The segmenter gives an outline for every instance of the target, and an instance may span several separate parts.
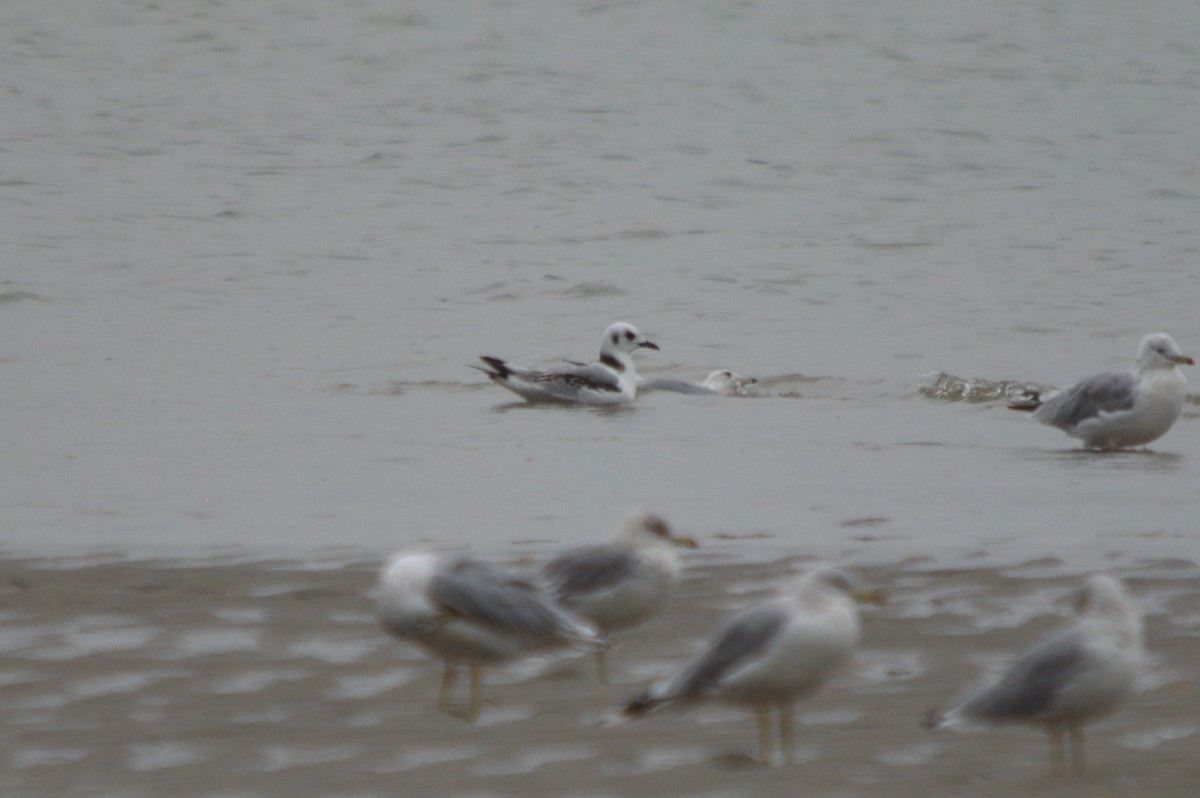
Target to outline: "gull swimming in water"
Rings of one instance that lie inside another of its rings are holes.
[[[638,377],[638,390],[649,391],[667,391],[687,394],[704,395],[746,396],[754,393],[757,388],[757,379],[744,377],[736,372],[728,369],[719,369],[711,372],[702,383],[696,383],[677,379],[661,377]]]
[[[603,683],[608,680],[605,653],[609,636],[614,632],[630,628],[645,622],[665,604],[677,587],[681,569],[676,547],[696,548],[697,544],[692,538],[674,535],[662,517],[650,513],[625,520],[617,540],[609,544],[586,546],[567,550],[547,563],[542,570],[542,577],[552,595],[575,615],[592,623],[605,643],[596,653],[598,679]]]
[[[1097,573],[1088,579],[1076,600],[1077,623],[1044,640],[1017,659],[997,681],[967,693],[948,710],[931,712],[924,722],[925,728],[954,727],[1020,722],[1044,726],[1049,734],[1054,772],[1061,774],[1064,761],[1063,732],[1069,736],[1074,774],[1082,776],[1085,766],[1083,725],[1115,710],[1133,694],[1144,660],[1141,616],[1131,603],[1121,582],[1112,576]]]
[[[1064,430],[1069,435],[1082,439],[1086,448],[1115,449],[1147,444],[1165,434],[1180,416],[1187,394],[1187,381],[1177,367],[1181,364],[1194,365],[1194,359],[1183,354],[1173,339],[1164,332],[1145,336],[1140,345],[1135,369],[1107,372],[1086,379],[1070,387],[1052,392],[1043,397],[1036,391],[1029,391],[1008,405],[1012,409],[1033,411],[1033,420]]]
[[[849,660],[862,636],[855,599],[880,601],[879,594],[855,591],[850,577],[839,569],[824,567],[800,575],[782,595],[738,612],[719,627],[704,649],[672,676],[655,685],[631,701],[622,714],[636,718],[662,706],[715,700],[754,708],[757,714],[760,748],[763,764],[771,764],[773,757],[770,711],[779,710],[780,747],[785,762],[791,762],[793,753],[793,704],[819,689],[830,675]]]
[[[465,557],[447,558],[425,553],[402,553],[391,559],[380,572],[379,617],[384,628],[396,637],[413,642],[446,663],[438,705],[445,710],[457,676],[456,666],[468,666],[471,682],[467,718],[474,721],[478,714],[482,666],[502,663],[532,652],[566,646],[592,649],[599,645],[594,629],[572,617],[547,594],[496,566]]]
[[[551,401],[598,405],[626,404],[634,400],[637,390],[637,375],[632,353],[641,348],[660,350],[657,345],[645,339],[632,324],[617,321],[604,331],[598,363],[547,370],[530,369],[514,366],[499,358],[488,356],[480,356],[487,368],[472,366],[485,373],[495,383],[510,390],[529,401]]]

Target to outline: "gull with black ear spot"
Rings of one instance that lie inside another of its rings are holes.
[[[636,397],[638,382],[632,353],[640,349],[660,350],[658,345],[644,338],[632,324],[617,321],[606,329],[602,339],[599,357],[596,363],[546,370],[531,369],[515,366],[502,359],[490,356],[480,356],[486,367],[472,366],[486,374],[495,383],[531,402],[552,402],[597,405],[618,405],[631,403]]]
[[[1187,397],[1187,382],[1177,365],[1195,365],[1193,358],[1183,354],[1174,340],[1166,332],[1145,336],[1140,345],[1135,369],[1107,372],[1085,379],[1070,387],[1054,391],[1044,396],[1036,391],[1028,391],[1008,404],[1011,409],[1033,411],[1032,420],[1061,429],[1069,435],[1083,440],[1085,447],[1096,449],[1117,449],[1148,444],[1165,434],[1180,416]]]

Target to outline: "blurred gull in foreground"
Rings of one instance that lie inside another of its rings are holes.
[[[595,625],[606,645],[611,633],[636,626],[646,621],[664,605],[679,584],[680,564],[676,547],[695,548],[697,544],[690,538],[674,535],[665,521],[657,515],[645,514],[625,521],[619,536],[612,544],[588,546],[568,550],[547,563],[542,572],[542,576],[550,591],[564,607]],[[598,677],[602,683],[608,680],[604,647],[596,651]]]
[[[640,348],[659,349],[657,345],[647,340],[630,323],[616,322],[605,330],[597,363],[546,370],[531,369],[514,366],[497,357],[480,356],[487,368],[472,366],[486,374],[495,383],[532,402],[545,401],[599,405],[625,404],[633,401],[637,391],[637,375],[632,353]]]
[[[1103,574],[1090,576],[1077,599],[1076,609],[1079,619],[1074,625],[1046,639],[1017,659],[996,682],[969,692],[947,710],[931,712],[924,725],[928,728],[951,727],[1018,722],[1043,725],[1049,733],[1054,773],[1062,773],[1064,761],[1063,733],[1069,736],[1074,774],[1083,775],[1085,764],[1083,725],[1112,712],[1133,694],[1144,661],[1141,616],[1132,605],[1119,579]]]
[[[472,720],[478,717],[481,667],[508,661],[532,652],[566,646],[593,648],[599,644],[594,630],[559,607],[550,596],[496,566],[463,557],[449,559],[426,553],[401,553],[388,562],[381,572],[379,590],[379,619],[386,630],[398,638],[411,641],[445,662],[438,708],[446,709],[457,675],[456,666],[467,665],[470,675],[470,691],[467,717]]]
[[[773,761],[771,710],[779,711],[780,746],[784,762],[791,762],[793,753],[793,703],[817,691],[832,673],[850,659],[861,637],[856,599],[880,601],[879,593],[856,592],[848,575],[838,569],[823,567],[800,575],[782,595],[736,613],[719,628],[704,649],[672,676],[645,691],[624,708],[625,716],[638,717],[666,705],[715,700],[754,708],[757,714],[761,758],[766,765]]]
[[[1064,430],[1069,435],[1082,439],[1087,448],[1112,449],[1148,444],[1165,434],[1180,416],[1187,394],[1187,381],[1177,367],[1181,364],[1194,365],[1194,358],[1184,355],[1171,337],[1163,332],[1145,336],[1140,345],[1135,369],[1102,373],[1086,379],[1070,387],[1052,392],[1043,397],[1038,391],[1029,391],[1008,404],[1011,409],[1033,411],[1033,420]]]

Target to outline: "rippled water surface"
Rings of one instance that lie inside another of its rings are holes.
[[[1130,361],[1142,333],[1168,329],[1192,355],[1199,353],[1196,186],[1200,20],[1189,3],[595,2],[391,2],[91,3],[64,17],[44,4],[17,0],[0,9],[6,130],[0,216],[0,391],[5,409],[4,549],[15,554],[373,556],[417,542],[488,549],[597,539],[632,507],[655,507],[718,552],[755,559],[795,553],[854,560],[1062,557],[1077,566],[1164,556],[1194,558],[1199,427],[1195,405],[1153,451],[1094,455],[985,396],[929,391],[930,375],[947,375],[961,386],[1054,385]],[[525,406],[466,367],[485,352],[532,364],[593,357],[601,330],[616,318],[631,320],[663,350],[639,356],[643,372],[695,381],[721,366],[761,380],[754,398],[647,395],[626,412]],[[188,757],[188,751],[145,750],[139,762]],[[217,644],[200,634],[180,644],[197,652]]]

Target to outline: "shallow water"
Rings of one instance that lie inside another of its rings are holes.
[[[1200,356],[1195,130],[1200,129],[1200,21],[1191,2],[903,2],[420,2],[277,0],[193,3],[104,0],[61,12],[50,3],[14,0],[0,7],[5,132],[0,174],[0,397],[5,413],[0,556],[0,788],[8,795],[796,795],[998,796],[1194,795],[1197,721],[1196,489],[1200,447],[1197,401],[1152,451],[1095,454],[1001,406],[1024,385],[1053,386],[1130,361],[1143,333],[1163,329]],[[675,611],[638,630],[615,654],[613,689],[594,693],[587,662],[531,659],[491,673],[479,724],[433,710],[437,665],[379,632],[369,596],[375,564],[396,547],[469,548],[529,565],[561,545],[607,537],[622,514],[653,507],[700,542]],[[753,721],[726,707],[610,729],[611,707],[689,654],[720,616],[756,598],[792,564],[811,557],[843,561],[889,589],[893,603],[865,618],[865,647],[847,674],[801,708],[796,768],[752,766]],[[1092,734],[1093,776],[1069,783],[1045,780],[1043,737],[1019,728],[981,736],[918,734],[921,713],[1059,623],[1077,573],[1100,565],[1123,573],[1146,611],[1153,664],[1141,695]],[[601,329],[616,318],[632,321],[663,350],[638,359],[643,373],[695,381],[722,367],[760,380],[753,398],[648,394],[626,411],[524,406],[468,368],[483,353],[533,365],[594,357]]]
[[[1195,554],[1194,509],[1200,434],[1195,406],[1151,452],[1094,455],[994,403],[947,402],[919,390],[933,371],[992,384],[1056,384],[1129,361],[1143,332],[1167,329],[1194,355],[1200,348],[1194,141],[1200,21],[1187,4],[941,3],[584,3],[474,2],[466,9],[435,4],[271,2],[177,6],[114,0],[63,17],[29,0],[2,9],[7,132],[0,243],[0,392],[5,408],[4,550],[20,556],[105,551],[121,556],[375,557],[404,545],[538,548],[606,536],[624,512],[652,506],[723,554],[760,560],[791,553],[880,562],[921,555],[956,563],[1059,556],[1078,566]],[[722,366],[762,380],[757,398],[647,395],[629,412],[521,406],[467,367],[482,352],[533,364],[594,356],[600,329],[625,317],[664,348],[641,359],[644,371],[694,380]]]

